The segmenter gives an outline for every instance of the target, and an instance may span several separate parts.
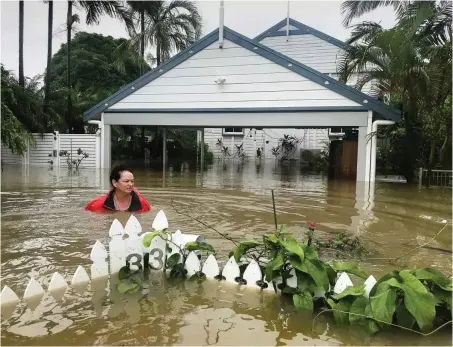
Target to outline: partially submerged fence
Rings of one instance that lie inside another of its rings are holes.
[[[166,240],[161,237],[153,237],[148,248],[144,245],[144,241],[151,232],[142,233],[142,227],[135,216],[131,216],[124,228],[118,220],[114,220],[109,231],[110,241],[107,249],[99,240],[93,245],[90,257],[92,263],[89,276],[83,266],[78,266],[68,285],[67,280],[57,272],[53,273],[50,281],[47,290],[56,301],[61,301],[70,286],[77,292],[83,294],[90,283],[92,292],[100,291],[104,292],[107,286],[111,287],[109,296],[122,294],[118,282],[121,278],[120,273],[127,263],[131,270],[140,270],[146,267],[154,271],[168,275],[167,262],[174,254],[180,254],[187,244],[195,242],[204,242],[204,236],[184,234],[179,231],[170,234],[170,238]],[[259,291],[280,291],[277,285],[283,282],[281,277],[274,278],[271,283],[267,282],[258,263],[254,260],[245,262],[245,271],[241,274],[240,266],[232,255],[221,267],[215,256],[211,254],[204,259],[201,253],[197,251],[191,251],[185,261],[184,266],[187,279],[200,272],[206,276],[206,280],[229,284],[224,289],[231,290],[240,287]],[[31,278],[25,290],[23,300],[32,311],[37,308],[46,293],[42,286],[44,279]],[[0,300],[3,320],[8,319],[14,312],[21,299],[11,288],[5,285],[0,295]],[[339,273],[333,289],[334,293],[340,294],[353,284],[346,272]],[[155,231],[168,229],[168,222],[164,212],[160,210],[153,222],[152,227]],[[365,292],[364,296],[368,297],[371,290],[376,283],[374,276],[369,276],[365,283]],[[294,269],[292,269],[292,276],[286,280],[286,285],[292,288],[297,288],[297,277]],[[325,297],[325,291],[322,287],[315,291],[314,297]]]
[[[418,180],[419,187],[420,189],[423,185],[437,187],[447,187],[452,188],[453,178],[452,170],[430,170],[421,168],[419,169]]]
[[[70,161],[76,160],[82,156],[78,152],[79,148],[89,156],[85,157],[78,168],[100,168],[100,134],[61,134],[56,132],[42,134],[36,133],[33,134],[34,141],[28,144],[27,152],[22,156],[12,153],[12,151],[2,145],[1,150],[1,157],[2,165],[20,165],[41,166],[68,167],[68,157]],[[67,156],[60,156],[60,151],[67,151]]]

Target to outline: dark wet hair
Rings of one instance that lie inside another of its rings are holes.
[[[112,180],[118,181],[120,179],[121,175],[122,172],[127,171],[132,173],[132,170],[122,165],[117,165],[113,167],[110,173],[110,183],[112,186]]]

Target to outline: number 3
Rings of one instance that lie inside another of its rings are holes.
[[[129,255],[128,255],[126,259],[126,264],[135,265],[139,268],[137,269],[142,269],[142,263],[141,265],[142,257],[142,256],[136,253],[134,253]],[[133,262],[131,262],[132,257],[133,258],[137,259]]]
[[[163,251],[159,248],[155,248],[150,251],[150,259],[149,264],[153,270],[160,270],[163,268],[164,262],[163,255],[164,257]],[[158,266],[153,266],[152,262],[153,260],[158,262]],[[151,261],[151,257],[152,255],[152,259]],[[157,252],[157,256],[156,254]]]

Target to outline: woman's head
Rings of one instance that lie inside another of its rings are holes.
[[[133,189],[134,185],[134,177],[132,171],[124,166],[118,165],[113,168],[110,174],[110,182],[114,189],[123,193],[131,193]]]

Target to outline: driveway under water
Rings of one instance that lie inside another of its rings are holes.
[[[324,240],[343,231],[359,236],[363,246],[372,252],[372,258],[394,258],[431,239],[443,226],[445,220],[451,223],[451,190],[419,189],[404,184],[376,183],[374,194],[367,194],[364,185],[351,182],[328,181],[324,176],[303,174],[297,165],[278,167],[272,162],[250,162],[240,164],[236,162],[216,163],[200,173],[185,163],[171,166],[166,174],[152,169],[141,169],[134,171],[136,186],[152,205],[154,211],[137,216],[145,232],[150,230],[156,212],[163,209],[168,218],[170,231],[180,230],[185,233],[203,234],[218,251],[217,259],[226,260],[233,244],[216,233],[177,211],[190,215],[235,239],[256,238],[275,230],[271,193],[274,189],[279,226],[285,223],[289,232],[302,237],[307,220],[317,221],[316,236]],[[149,273],[146,278],[143,290],[135,295],[123,296],[114,295],[108,283],[100,292],[89,287],[80,293],[69,288],[61,301],[56,302],[48,293],[33,311],[22,301],[8,320],[1,319],[1,345],[452,345],[451,326],[427,338],[400,330],[390,330],[371,337],[354,328],[337,328],[329,315],[322,315],[313,323],[313,317],[295,311],[292,304],[271,293],[257,293],[208,282],[201,285],[191,282],[170,285],[159,274]],[[88,271],[91,264],[89,254],[96,240],[108,245],[108,230],[115,216],[94,214],[83,210],[86,202],[108,190],[108,172],[91,170],[70,174],[65,169],[4,166],[1,185],[1,287],[8,285],[21,298],[31,277],[35,277],[45,289],[56,270],[69,282],[79,264]],[[405,257],[405,267],[435,267],[447,274],[451,274],[452,258],[452,234],[449,226],[426,248],[421,248]],[[377,277],[394,268],[385,260],[365,259],[361,266]],[[123,214],[115,214],[124,223],[129,216]]]

